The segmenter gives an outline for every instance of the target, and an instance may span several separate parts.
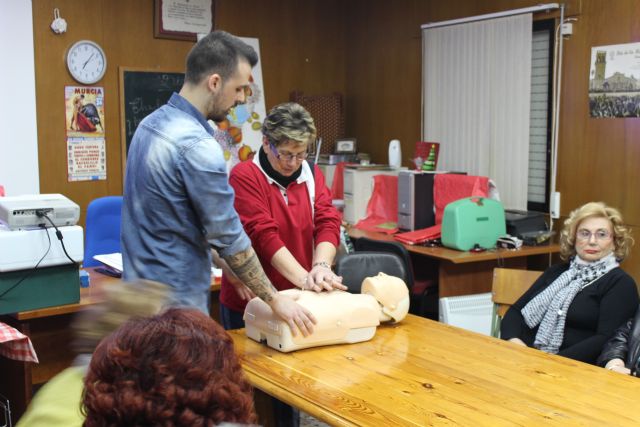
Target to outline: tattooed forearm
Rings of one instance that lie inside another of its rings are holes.
[[[260,298],[266,302],[271,302],[276,291],[263,270],[253,248],[251,246],[246,250],[223,258],[238,278]]]

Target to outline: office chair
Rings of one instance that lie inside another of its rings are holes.
[[[431,278],[422,278],[423,274],[417,279],[413,266],[413,263],[410,255],[406,248],[400,243],[393,241],[386,241],[370,239],[362,236],[354,241],[354,246],[356,253],[360,251],[375,251],[395,254],[401,259],[408,273],[406,282],[409,288],[411,300],[410,313],[436,320],[438,319],[438,296],[437,279]],[[429,262],[424,260],[425,266],[433,271],[437,271],[436,267],[430,268]],[[432,273],[422,271],[421,273]]]
[[[362,283],[365,278],[378,275],[381,272],[392,276],[399,277],[407,283],[408,275],[404,262],[395,254],[380,252],[353,252],[339,257],[336,262],[335,273],[343,277],[343,284],[348,287],[348,292],[353,293],[360,293]]]
[[[101,265],[101,263],[93,259],[93,255],[106,254],[120,252],[120,227],[122,203],[122,196],[108,196],[95,199],[89,203],[87,210],[85,236],[85,245],[83,267],[92,267]]]

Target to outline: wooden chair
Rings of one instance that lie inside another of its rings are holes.
[[[499,337],[501,320],[510,306],[516,302],[532,285],[538,279],[543,272],[537,271],[503,268],[495,268],[493,273],[492,292],[492,300],[494,304],[491,332],[492,337]]]

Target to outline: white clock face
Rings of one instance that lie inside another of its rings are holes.
[[[67,66],[72,77],[79,82],[85,84],[92,84],[97,82],[104,76],[106,69],[106,57],[103,50],[94,42],[86,40],[82,40],[75,43],[69,50],[67,54]]]

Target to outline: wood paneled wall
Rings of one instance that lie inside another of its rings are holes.
[[[243,36],[260,38],[267,108],[288,99],[291,90],[300,90],[312,94],[338,92],[345,93],[347,109],[347,134],[357,138],[361,151],[369,152],[375,162],[387,162],[387,142],[395,137],[401,140],[405,166],[421,133],[421,24],[535,5],[538,0],[448,0],[349,0],[272,0],[216,0],[216,27]],[[117,66],[181,69],[192,43],[153,38],[153,0],[98,0],[82,3],[77,0],[39,0],[33,2],[36,64],[37,119],[42,192],[62,192],[84,207],[93,198],[109,194],[122,194]],[[634,191],[640,176],[640,119],[590,119],[588,113],[588,82],[590,51],[592,46],[640,41],[640,3],[636,0],[567,0],[567,15],[577,16],[573,34],[564,44],[558,187],[562,195],[561,212],[564,217],[573,209],[590,200],[602,200],[620,209],[640,240],[640,203]],[[72,183],[66,182],[63,93],[64,86],[74,84],[64,65],[65,50],[74,42],[85,37],[102,44],[108,56],[109,68],[101,84],[106,90],[106,124],[109,174],[107,181]],[[61,36],[54,35],[49,28],[55,6],[69,22],[69,31]],[[640,281],[640,243],[624,266]]]
[[[640,173],[640,119],[590,119],[588,109],[588,84],[591,47],[640,41],[640,3],[636,0],[575,0],[566,2],[566,15],[579,18],[574,24],[574,34],[564,42],[564,50],[557,189],[561,192],[561,213],[564,218],[574,209],[589,201],[601,200],[621,210],[626,221],[631,224],[638,243],[623,266],[640,283],[640,199],[635,192]],[[347,39],[347,67],[348,103],[347,132],[357,137],[361,149],[370,152],[375,162],[386,162],[388,141],[396,137],[402,141],[403,161],[407,166],[415,144],[421,137],[421,24],[530,6],[540,3],[534,0],[499,0],[491,1],[459,0],[441,1],[399,0],[392,3],[381,0],[351,0],[347,8],[347,21],[352,34]]]
[[[120,138],[120,106],[118,79],[120,66],[170,70],[184,70],[185,56],[193,46],[192,42],[153,38],[153,0],[96,0],[89,2],[74,0],[39,0],[33,2],[33,6],[40,183],[42,193],[63,193],[81,206],[83,222],[85,208],[92,199],[103,196],[122,194],[123,177]],[[346,92],[345,44],[345,20],[340,0],[321,0],[237,1],[217,0],[216,5],[215,27],[242,36],[259,38],[267,108],[288,100],[291,90],[301,90],[309,94]],[[64,86],[77,84],[67,72],[65,64],[66,51],[76,40],[89,39],[101,44],[107,56],[108,68],[105,77],[97,85],[105,88],[105,119],[108,179],[104,181],[78,182],[67,182],[64,101]],[[68,31],[62,35],[56,35],[49,29],[56,6],[68,23]]]

